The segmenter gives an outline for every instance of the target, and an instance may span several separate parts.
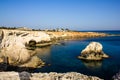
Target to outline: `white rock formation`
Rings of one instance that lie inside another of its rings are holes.
[[[104,53],[102,49],[103,47],[101,46],[103,45],[97,42],[91,42],[83,51],[82,49],[81,55],[77,58],[88,60],[102,60],[104,58],[108,58],[109,56]]]
[[[100,43],[96,42],[91,42],[84,50],[83,49],[81,53],[89,52],[92,51],[98,53],[96,52],[101,52],[103,47],[102,46]]]
[[[16,36],[14,33],[12,36],[10,36],[6,33],[5,32],[4,30],[3,33],[4,34],[0,48],[1,48],[1,54],[4,56],[9,58],[10,59],[9,62],[11,64],[17,62],[23,62],[29,59],[30,57],[30,55],[28,51],[25,47],[23,40],[20,36]]]
[[[50,41],[51,40],[49,35],[44,32],[38,31],[27,31],[13,30],[1,30],[0,32],[2,32],[4,36],[2,37],[4,37],[2,41],[6,40],[7,36],[8,37],[10,38],[11,36],[14,37],[21,39],[20,38],[23,40],[23,43],[29,43],[30,40],[35,40],[37,42],[46,41]],[[3,41],[3,43],[4,43],[4,42]]]
[[[24,63],[30,59],[31,57],[30,51],[31,53],[31,51],[26,49],[26,48],[25,44],[29,44],[29,41],[33,40],[37,42],[36,43],[43,41],[50,41],[50,39],[49,35],[43,32],[33,31],[27,31],[11,30],[1,30],[2,40],[1,44],[0,45],[1,52],[0,53],[1,56],[8,57],[9,64],[15,64],[13,65],[20,63]]]

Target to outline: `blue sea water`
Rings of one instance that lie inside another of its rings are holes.
[[[63,41],[64,45],[53,45],[49,47],[46,47],[46,49],[41,50],[41,52],[36,55],[40,57],[40,58],[48,64],[48,65],[44,66],[46,67],[40,68],[35,70],[35,72],[58,72],[62,73],[67,72],[79,72],[83,74],[94,76],[97,76],[103,79],[107,80],[111,80],[113,75],[115,75],[120,69],[120,36],[108,36],[110,37],[95,38],[91,38],[87,39],[79,40]],[[111,57],[107,59],[105,59],[102,61],[83,61],[77,58],[80,54],[81,51],[92,41],[100,42],[103,46],[103,51]],[[102,32],[112,34],[120,34],[120,31],[99,31]]]

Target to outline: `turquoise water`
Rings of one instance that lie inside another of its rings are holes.
[[[61,42],[65,44],[61,45],[53,45],[50,47],[45,48],[47,49],[40,50],[42,51],[37,54],[43,61],[45,61],[47,64],[49,64],[44,67],[39,69],[36,69],[35,72],[67,72],[79,72],[83,74],[95,76],[97,76],[101,78],[106,80],[110,80],[114,74],[116,74],[120,69],[120,36],[112,36],[110,37],[94,38],[82,40],[65,41]],[[102,61],[86,61],[86,62],[81,60],[77,58],[80,54],[80,52],[92,41],[100,42],[103,46],[103,51],[111,57],[109,59],[105,59]],[[119,34],[120,32],[120,31],[114,32],[109,31],[105,33],[112,33]]]

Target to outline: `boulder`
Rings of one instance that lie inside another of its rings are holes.
[[[30,80],[31,74],[25,71],[24,71],[20,73],[19,72],[19,76],[20,80]]]
[[[28,67],[35,68],[39,67],[39,68],[45,65],[45,64],[41,59],[36,56],[32,56],[34,57],[31,57],[31,59],[25,63],[19,65],[19,67]]]
[[[102,48],[103,49],[102,43],[101,45],[99,42],[92,42],[83,50],[82,51],[79,57],[78,55],[78,58],[85,60],[101,60],[105,58],[108,58],[109,56],[103,52]]]

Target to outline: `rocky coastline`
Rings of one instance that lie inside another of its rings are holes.
[[[0,62],[4,62],[5,61],[11,65],[16,66],[28,67],[34,67],[41,66],[36,64],[44,64],[44,62],[43,62],[36,57],[38,56],[32,57],[37,53],[33,50],[35,50],[35,47],[42,47],[52,45],[50,44],[54,43],[59,40],[77,39],[82,38],[100,37],[108,36],[109,35],[104,33],[88,32],[56,32],[40,31],[31,31],[17,30],[13,30],[1,29],[0,31],[1,39],[0,50],[1,48]],[[34,66],[32,64],[32,62],[37,62],[34,65]],[[8,60],[5,60],[6,59]]]
[[[62,40],[69,40],[78,39],[87,38],[100,37],[104,37],[109,35],[104,33],[88,32],[72,32],[74,31],[68,32],[58,32],[40,31],[32,31],[14,30],[0,29],[1,42],[0,47],[0,65],[1,70],[3,67],[3,71],[5,71],[9,65],[14,67],[15,66],[20,67],[17,69],[22,68],[26,67],[25,68],[26,69],[32,68],[32,69],[44,66],[46,64],[42,60],[35,55],[36,53],[35,49],[37,48],[35,47],[42,47],[51,45],[57,41]],[[25,75],[28,74],[32,75],[32,77],[28,77],[31,79],[21,79],[21,77],[18,77],[22,74],[21,73],[15,72],[0,72],[0,80],[35,80],[101,80],[100,78],[96,77],[87,76],[79,73],[74,72],[70,73],[50,73],[31,73],[25,72]]]

